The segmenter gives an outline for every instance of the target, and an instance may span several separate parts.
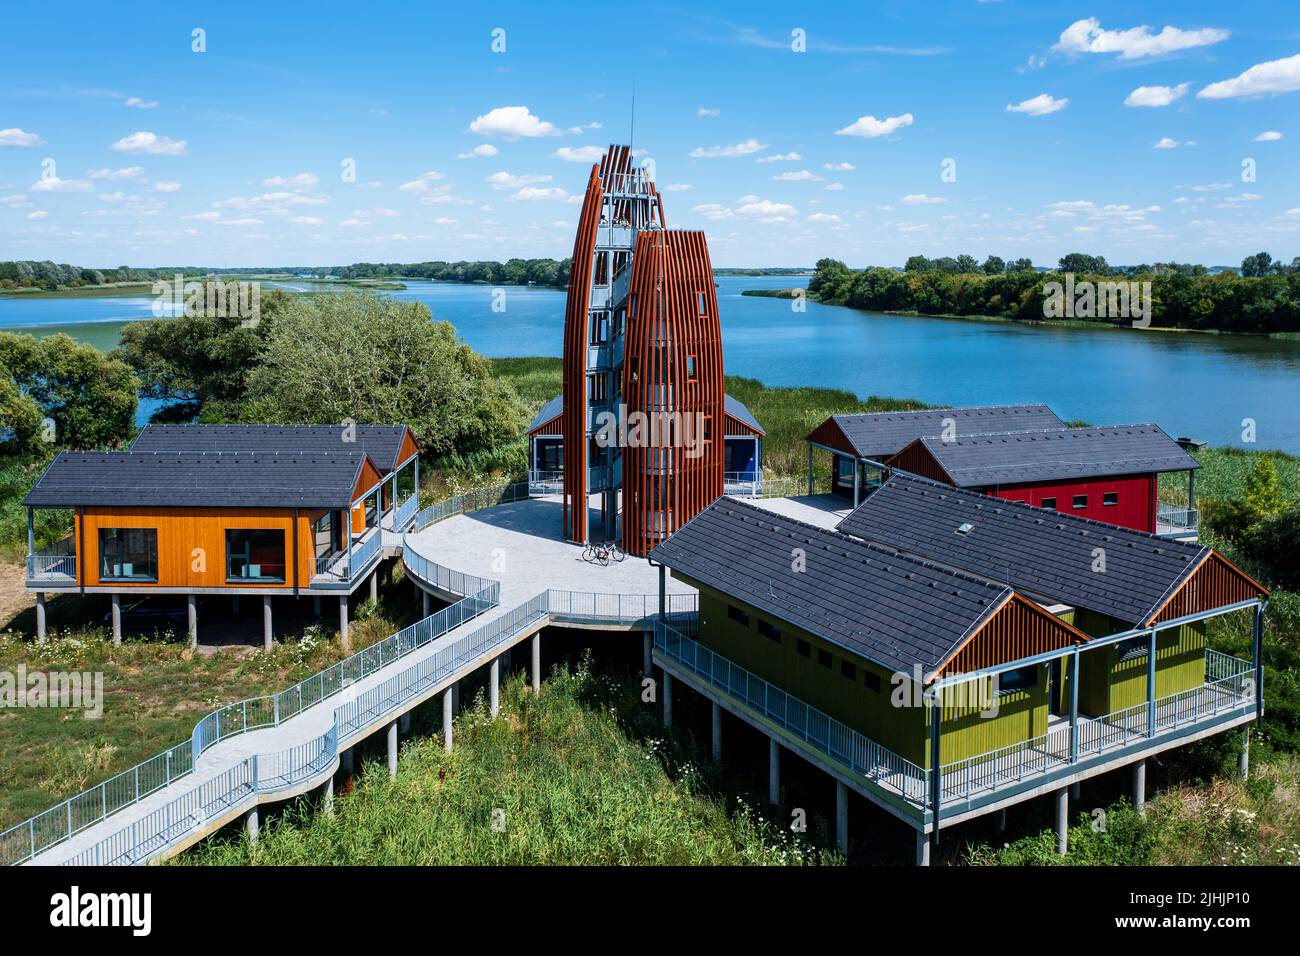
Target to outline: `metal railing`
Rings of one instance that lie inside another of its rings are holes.
[[[561,494],[564,489],[564,474],[562,470],[530,470],[528,480],[530,493],[535,495]]]
[[[655,628],[655,647],[668,656],[856,774],[899,793],[912,803],[925,801],[928,775],[924,769],[705,647],[675,628],[658,621]]]
[[[1199,510],[1194,508],[1160,502],[1157,509],[1157,531],[1162,534],[1180,534],[1198,530],[1199,520]],[[1161,530],[1162,526],[1170,530]]]
[[[655,617],[659,612],[658,596],[654,594],[632,594],[581,592],[551,589],[547,592],[549,613],[554,618],[593,622],[612,622],[629,623]],[[696,613],[698,609],[698,594],[669,593],[665,595],[665,613],[671,617]]]
[[[395,530],[402,531],[411,519],[415,516],[418,511],[418,495],[413,493],[410,497],[400,505],[396,509],[393,526]]]
[[[763,477],[755,481],[734,481],[728,480],[724,482],[724,493],[731,496],[761,498],[774,497],[797,497],[806,493],[806,481],[791,477]]]
[[[412,531],[418,531],[446,518],[487,507],[524,500],[529,497],[528,482],[525,481],[475,489],[438,502],[419,511],[416,515]]]
[[[40,551],[27,554],[27,578],[31,580],[61,578],[76,579],[76,561],[75,538],[69,536]]]

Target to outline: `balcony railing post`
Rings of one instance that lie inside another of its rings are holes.
[[[1156,712],[1155,689],[1157,631],[1153,627],[1149,634],[1147,678],[1147,738],[1154,737],[1156,725]]]
[[[1070,722],[1070,762],[1075,764],[1078,760],[1079,747],[1078,734],[1078,702],[1080,678],[1080,650],[1076,647],[1071,658],[1070,681],[1071,699]]]

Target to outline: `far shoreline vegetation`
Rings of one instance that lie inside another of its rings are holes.
[[[1211,271],[1205,266],[1171,262],[1112,268],[1103,257],[1074,252],[1061,258],[1054,272],[1036,268],[1028,258],[1008,262],[993,255],[981,265],[970,255],[932,259],[913,255],[902,271],[878,266],[855,271],[837,259],[819,259],[805,293],[811,301],[885,314],[1007,322],[1053,326],[1134,328],[1132,317],[1112,315],[1078,315],[1067,318],[1049,317],[1045,305],[1049,283],[1060,283],[1067,273],[1073,288],[1082,292],[1085,283],[1150,283],[1150,327],[1137,326],[1138,330],[1253,334],[1293,340],[1300,334],[1300,255],[1287,264],[1262,251],[1243,260],[1240,270]],[[802,289],[745,290],[742,295],[794,299]]]

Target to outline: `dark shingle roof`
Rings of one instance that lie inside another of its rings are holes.
[[[1144,623],[1211,549],[1197,544],[1164,539],[1088,519],[1053,512],[895,473],[837,526],[840,531],[944,565],[1006,583],[1023,595],[1088,609],[1130,624]],[[1105,573],[1094,571],[1096,548],[1105,549]],[[957,529],[967,523],[972,527],[963,534]]]
[[[724,412],[761,433],[765,434],[764,430],[749,410],[743,403],[728,395],[724,395]],[[563,395],[553,398],[545,403],[528,427],[530,433],[551,421],[563,412]]]
[[[898,412],[840,414],[832,417],[859,456],[879,461],[896,453],[917,438],[941,436],[946,418],[955,421],[957,435],[1024,430],[1038,430],[1064,427],[1064,423],[1045,404],[953,408]]]
[[[1200,464],[1154,423],[1141,424],[963,436],[947,442],[937,438],[921,438],[921,442],[958,487],[982,487],[1005,484],[1199,469]]]
[[[820,528],[733,499],[719,498],[652,551],[651,557],[704,585],[717,589],[776,618],[824,638],[892,670],[910,671],[917,664],[927,671],[939,665],[1013,593],[1010,588],[923,562],[827,529]],[[792,570],[793,549],[804,549],[807,569],[797,573]]]
[[[387,474],[397,465],[403,442],[408,430],[407,425],[355,425],[355,442],[344,442],[344,425],[162,425],[150,424],[140,432],[130,447],[132,452],[158,452],[169,451],[193,453],[229,452],[285,453],[309,453],[328,456],[362,453],[368,455],[382,474]]]
[[[237,452],[202,454],[175,452],[62,452],[55,458],[22,503],[40,507],[107,506],[264,507],[348,508],[365,457],[360,453],[329,455],[290,453]]]

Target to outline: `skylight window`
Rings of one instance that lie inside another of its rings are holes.
[[[967,522],[968,523],[963,523],[956,528],[956,533],[962,535],[966,535],[974,530],[974,524]]]

